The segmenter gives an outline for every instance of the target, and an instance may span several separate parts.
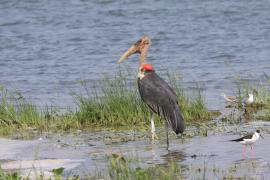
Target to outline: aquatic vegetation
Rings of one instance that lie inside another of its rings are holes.
[[[256,91],[258,93],[255,93],[255,98],[254,100],[255,104],[263,106],[264,105],[266,106],[270,104],[270,91],[267,87],[263,87],[259,88],[257,86]]]
[[[128,79],[126,75],[121,71],[113,77],[106,76],[90,85],[83,81],[81,82],[82,91],[73,93],[74,100],[77,105],[75,111],[67,108],[64,112],[53,105],[44,107],[38,107],[25,97],[18,91],[11,92],[2,87],[0,89],[0,131],[2,135],[6,135],[13,131],[20,129],[29,130],[39,130],[39,132],[48,131],[66,131],[78,129],[117,128],[144,130],[149,130],[149,110],[142,101],[138,92],[136,79]],[[192,93],[184,91],[181,85],[181,81],[174,73],[167,73],[164,79],[173,87],[179,99],[179,105],[186,121],[187,125],[193,125],[197,127],[201,127],[201,134],[207,135],[207,126],[203,124],[208,122],[219,114],[209,112],[205,104],[203,96],[199,90]],[[270,120],[270,93],[268,87],[259,87],[239,86],[238,93],[238,97],[244,97],[247,93],[251,91],[255,93],[255,102],[251,107],[247,107],[247,112],[244,118],[253,120],[254,116],[250,113],[260,108],[264,108],[264,113],[255,118]],[[155,123],[160,125],[164,122],[155,115]],[[239,105],[240,109],[243,107]]]
[[[257,113],[255,116],[256,119],[265,120],[270,120],[270,91],[269,86],[249,86],[245,85],[245,86],[240,87],[238,91],[240,97],[244,97],[248,92],[252,92],[254,95],[254,103],[249,106],[246,107],[245,114],[245,118],[248,119],[253,119],[255,117],[251,115],[252,114]],[[240,108],[240,103],[239,106]]]
[[[178,179],[176,180],[187,179],[246,179],[253,173],[260,179],[266,176],[262,173],[256,174],[258,167],[254,166],[254,161],[244,161],[240,163],[235,163],[230,166],[226,167],[220,167],[212,163],[208,163],[209,160],[202,163],[186,165],[182,165],[178,163],[173,161],[166,164],[152,165],[144,165],[140,164],[140,160],[133,157],[127,157],[125,161],[121,160],[109,156],[106,170],[97,170],[93,173],[86,174],[82,176],[75,175],[66,177],[63,174],[64,169],[60,167],[60,168],[52,170],[53,174],[49,176],[45,176],[42,172],[38,173],[34,168],[33,171],[32,176],[28,175],[25,176],[20,174],[20,171],[16,172],[5,172],[0,168],[0,179],[7,180],[31,179],[35,178],[40,180],[51,179],[61,180],[63,179],[72,180],[87,179],[91,180],[98,179],[125,180],[153,180],[151,179],[165,180]],[[252,172],[246,172],[243,168],[248,168]],[[265,169],[267,172],[267,167]]]
[[[8,173],[10,172],[4,172],[0,167],[0,179],[3,180],[20,180],[23,179],[19,176],[18,172],[12,172]]]
[[[245,82],[239,82],[237,85],[238,88],[236,93],[239,100],[239,107],[243,105],[241,103],[243,99],[243,98],[248,97],[248,94],[251,93],[254,95],[254,103],[252,103],[251,107],[258,109],[258,108],[262,108],[270,104],[270,92],[269,85],[258,84],[256,85],[250,85]]]
[[[52,170],[53,174],[54,175],[50,177],[46,177],[43,173],[44,172],[38,172],[34,167],[33,170],[33,174],[35,174],[31,176],[31,173],[30,173],[26,176],[20,174],[20,170],[17,171],[19,172],[7,172],[3,171],[0,167],[0,179],[3,180],[28,180],[33,179],[42,180],[51,179],[60,180],[64,179],[69,180],[80,180],[80,177],[78,176],[64,178],[63,179],[62,174],[64,170],[63,168],[54,169]]]
[[[149,110],[143,102],[142,102],[138,93],[136,82],[129,80],[121,73],[113,79],[105,78],[98,82],[100,86],[91,93],[79,94],[81,95],[75,94],[75,98],[78,105],[78,109],[76,113],[79,120],[82,124],[87,124],[109,126],[117,127],[122,126],[136,126],[138,125],[149,126]],[[187,122],[199,122],[206,121],[211,119],[211,115],[207,109],[203,99],[200,93],[196,94],[191,98],[186,95],[180,84],[176,80],[174,76],[168,75],[169,82],[174,88],[179,98],[179,105],[182,111],[184,118]],[[163,122],[156,116],[156,123],[159,124]],[[84,88],[86,92],[89,92],[89,90],[84,83]]]
[[[89,174],[81,179],[95,179],[130,180],[145,180],[158,179],[163,180],[178,179],[182,179],[180,176],[181,170],[180,166],[175,163],[164,167],[160,166],[154,166],[143,168],[136,164],[136,162],[131,160],[125,161],[119,160],[112,158],[108,159],[108,170],[105,172],[98,172],[94,175]],[[78,180],[82,178],[78,176],[63,177],[64,168],[52,169],[53,174],[52,177],[48,177],[41,174],[43,173],[34,172],[37,170],[33,169],[34,174],[35,174],[34,178],[41,180],[50,178],[58,180],[66,179],[71,180]],[[11,180],[30,179],[29,175],[27,176],[20,175],[20,172],[5,172],[0,168],[0,179],[7,180]]]
[[[264,110],[263,110],[255,116],[257,118],[255,119],[262,120],[270,121],[270,105],[267,105]]]
[[[167,166],[160,166],[156,165],[145,168],[139,167],[141,166],[133,162],[120,161],[116,159],[112,159],[108,162],[110,162],[108,169],[109,173],[109,179],[118,180],[145,180],[158,179],[162,180],[179,179],[183,179],[181,175],[181,167],[175,163],[173,163]]]
[[[91,129],[100,127],[104,128],[118,128],[123,127],[131,129],[148,129],[149,123],[149,110],[142,101],[138,93],[136,81],[127,79],[125,75],[121,72],[112,78],[104,77],[89,88],[86,83],[82,82],[83,91],[79,93],[72,93],[77,106],[76,110],[66,109],[64,113],[52,105],[44,107],[38,107],[25,97],[18,91],[8,91],[2,86],[0,90],[0,131],[2,135],[8,134],[12,131],[17,131],[18,129],[31,130],[38,129],[40,133],[44,131],[65,131],[75,129]],[[174,88],[179,98],[179,104],[182,110],[184,118],[188,122],[203,122],[211,119],[211,115],[206,108],[203,98],[199,92],[191,98],[186,95],[180,84],[173,75],[168,73],[167,80]],[[156,116],[155,120],[157,125],[163,123],[161,119]]]
[[[1,135],[7,135],[20,129],[32,131],[38,129],[41,134],[43,130],[44,131],[52,130],[67,130],[73,128],[79,128],[80,126],[77,122],[76,116],[74,116],[74,113],[64,113],[60,115],[56,108],[50,107],[46,107],[43,109],[39,108],[30,101],[23,97],[21,93],[17,91],[12,93],[6,90],[5,88],[1,87],[0,92],[0,131]]]
[[[236,83],[237,89],[234,93],[235,95],[236,93],[237,102],[235,103],[231,103],[225,107],[228,108],[232,108],[232,114],[228,117],[223,117],[230,120],[234,123],[239,123],[243,119],[248,120],[252,120],[256,119],[261,120],[270,120],[270,87],[268,82],[268,84],[262,83],[249,85],[246,81],[240,81]],[[254,97],[254,101],[251,105],[246,105],[244,109],[242,102],[243,98],[247,98],[249,93],[252,93]]]
[[[149,116],[149,112],[145,105],[141,101],[137,91],[133,86],[133,84],[128,84],[127,79],[120,75],[120,76],[113,79],[104,78],[98,82],[99,86],[90,94],[82,95],[75,95],[75,97],[78,107],[76,114],[79,122],[85,125],[93,125],[112,126],[116,127],[126,125],[132,126],[136,125],[140,122],[144,122]],[[85,86],[86,91],[90,91]]]
[[[17,92],[13,95],[9,94],[7,90],[2,87],[0,91],[0,95],[1,99],[0,104],[0,125],[3,126],[7,127],[15,125],[22,126],[36,126],[39,122],[41,118],[40,114],[37,109],[35,105],[28,101],[18,92]]]

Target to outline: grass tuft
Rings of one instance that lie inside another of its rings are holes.
[[[5,134],[12,130],[23,129],[38,129],[39,132],[46,131],[65,131],[75,129],[90,129],[99,127],[114,128],[118,128],[120,127],[133,129],[136,128],[143,129],[149,126],[149,120],[150,116],[149,109],[142,101],[139,94],[136,81],[127,79],[125,75],[121,72],[112,78],[105,77],[88,87],[86,83],[82,82],[83,91],[79,93],[74,93],[74,97],[77,107],[75,112],[68,109],[65,110],[65,114],[53,106],[47,106],[43,108],[38,107],[29,100],[26,99],[19,91],[11,92],[2,87],[0,89],[0,131],[2,135]],[[199,92],[191,97],[187,96],[180,84],[174,76],[168,73],[167,80],[175,90],[179,98],[179,104],[186,122],[200,122],[210,120],[211,116],[207,109],[200,92]],[[160,124],[164,122],[161,118],[155,117],[156,124]]]
[[[158,179],[163,180],[178,179],[182,179],[180,173],[181,175],[181,167],[175,163],[173,163],[167,166],[157,166],[159,165],[149,167],[147,168],[143,168],[138,165],[135,164],[128,161],[128,162],[119,161],[115,159],[110,159],[109,168],[108,166],[109,175],[110,179],[117,180],[145,180]]]
[[[0,95],[1,99],[0,104],[0,125],[4,127],[15,126],[35,126],[39,124],[40,122],[41,116],[37,109],[35,105],[25,99],[20,93],[16,92],[14,96],[8,93],[8,91],[2,87],[0,90]]]
[[[92,93],[84,93],[85,95],[80,94],[75,95],[75,97],[78,107],[76,114],[80,122],[87,125],[92,124],[117,127],[122,126],[126,126],[149,125],[149,109],[142,101],[138,92],[137,83],[134,81],[130,82],[125,76],[120,75],[113,79],[105,78],[97,83],[101,86]],[[184,91],[180,85],[172,75],[168,75],[167,80],[168,78],[171,85],[175,90],[179,98],[179,105],[182,111],[184,118],[187,122],[197,121],[201,122],[202,121],[210,120],[211,116],[207,109],[203,99],[199,91],[192,99],[186,95]],[[159,118],[155,118],[158,124],[164,122]],[[84,88],[86,92],[90,92],[85,83]]]
[[[0,167],[0,179],[3,180],[21,180],[22,179],[19,174],[18,172],[4,172]]]

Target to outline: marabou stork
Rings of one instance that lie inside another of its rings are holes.
[[[150,37],[144,36],[139,40],[126,51],[117,62],[120,63],[127,59],[131,55],[136,53],[140,53],[139,65],[139,69],[137,77],[138,77],[138,87],[141,98],[148,106],[151,110],[151,124],[152,142],[157,136],[155,130],[154,119],[153,112],[158,114],[158,115],[166,120],[165,125],[166,134],[167,140],[167,148],[169,147],[168,132],[168,126],[169,124],[176,134],[183,133],[185,127],[184,120],[179,107],[177,95],[169,85],[155,73],[152,65],[146,63],[146,58],[148,50],[150,46],[151,42]]]

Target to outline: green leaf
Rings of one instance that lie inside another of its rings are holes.
[[[63,172],[65,168],[61,167],[59,168],[53,169],[52,172],[55,173],[53,174],[58,176],[62,175]]]

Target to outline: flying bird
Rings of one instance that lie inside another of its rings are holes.
[[[125,60],[131,55],[136,53],[140,54],[138,71],[137,78],[137,82],[139,91],[141,98],[147,105],[151,111],[151,116],[150,118],[151,124],[152,142],[157,136],[155,132],[154,117],[154,113],[158,114],[161,117],[165,119],[165,126],[167,142],[167,150],[169,146],[168,131],[168,127],[170,126],[176,134],[183,133],[185,128],[185,125],[183,117],[179,107],[178,100],[177,96],[173,89],[162,79],[157,75],[152,65],[146,63],[146,59],[148,50],[151,44],[150,37],[144,36],[130,47],[121,57],[118,61],[118,63],[122,63]]]

